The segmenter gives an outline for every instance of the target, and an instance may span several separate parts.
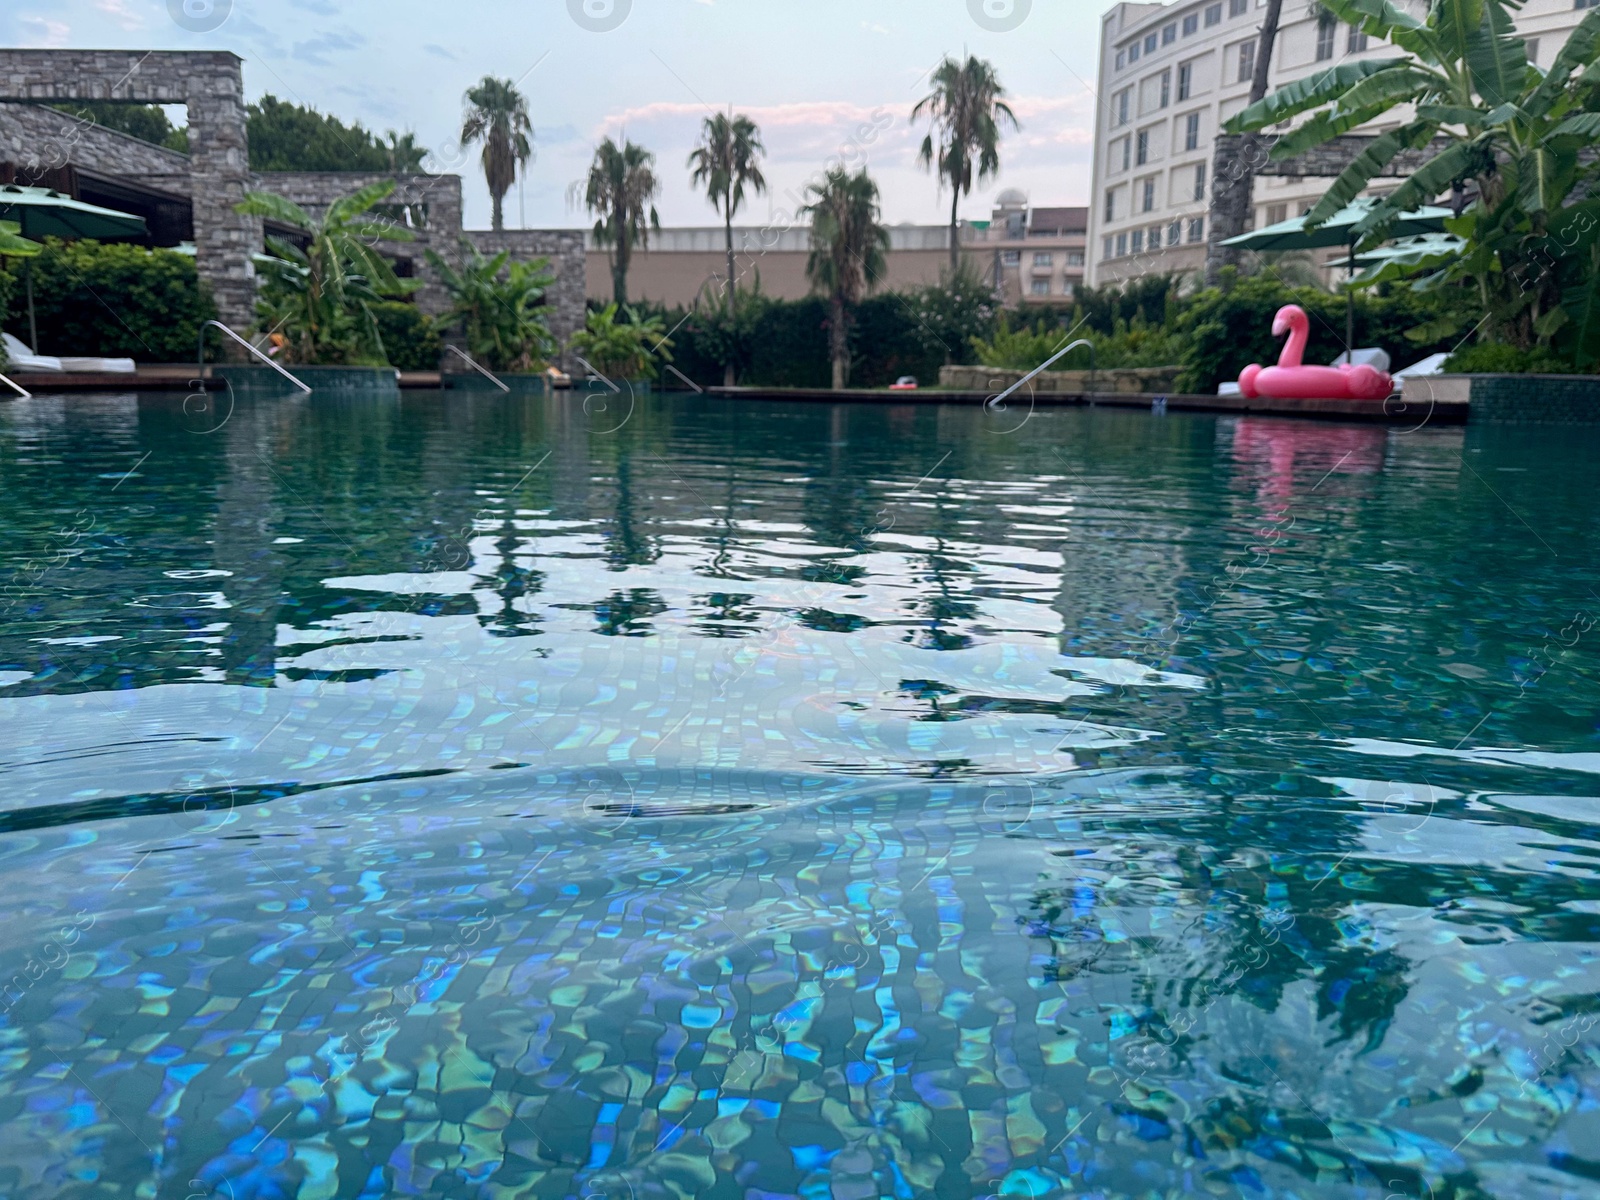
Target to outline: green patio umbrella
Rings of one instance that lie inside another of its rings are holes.
[[[1349,274],[1353,279],[1355,270],[1356,227],[1378,201],[1374,198],[1362,197],[1356,199],[1314,229],[1307,230],[1305,216],[1291,218],[1226,240],[1221,244],[1262,252],[1314,249],[1347,245],[1349,252]],[[1444,219],[1452,215],[1451,209],[1435,206],[1425,206],[1401,215],[1389,226],[1387,237],[1395,238],[1444,232]],[[1346,341],[1347,356],[1353,351],[1354,302],[1352,290],[1348,295]]]
[[[108,239],[146,236],[147,228],[143,218],[79,201],[52,189],[17,185],[0,185],[0,219],[19,225],[21,237],[36,240],[51,236],[69,239],[81,238]],[[30,262],[25,273],[29,311],[30,333],[33,351],[39,352],[32,286],[32,268]]]

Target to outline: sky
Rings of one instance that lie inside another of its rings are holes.
[[[657,205],[663,225],[718,225],[721,219],[690,183],[686,160],[705,116],[730,105],[762,127],[768,194],[748,198],[735,223],[760,225],[794,211],[799,194],[832,161],[867,166],[880,187],[886,223],[947,224],[951,196],[916,160],[926,124],[909,121],[932,68],[946,55],[974,54],[993,63],[1022,126],[1001,143],[1002,171],[961,199],[961,216],[985,220],[1002,188],[1021,188],[1035,205],[1085,204],[1088,196],[1099,16],[1110,0],[7,0],[0,12],[0,45],[29,47],[232,50],[243,58],[247,99],[270,93],[381,131],[412,131],[431,152],[428,169],[463,175],[467,227],[488,227],[490,203],[475,149],[458,148],[463,92],[485,74],[514,80],[527,99],[535,131],[535,159],[504,202],[508,227],[575,227],[590,223],[568,197],[601,138],[626,136],[654,152],[661,191]]]

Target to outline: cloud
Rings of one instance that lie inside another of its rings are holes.
[[[95,7],[118,22],[124,30],[134,30],[142,27],[144,23],[142,16],[128,8],[126,0],[96,0]]]
[[[338,9],[328,0],[291,0],[292,6],[321,15],[330,16],[338,15]]]
[[[436,43],[425,43],[422,47],[423,50],[432,55],[452,61],[456,61],[457,56],[440,45]]]
[[[886,35],[891,32],[890,28],[880,23],[863,21],[860,22],[860,27],[864,30]]]
[[[23,16],[19,23],[24,27],[23,43],[26,48],[43,48],[54,49],[66,47],[71,34],[70,26],[60,21],[32,16]]]
[[[365,44],[366,39],[358,34],[331,33],[325,33],[306,41],[294,43],[292,52],[294,57],[315,66],[326,67],[331,65],[325,56],[329,52],[350,52],[358,49]]]

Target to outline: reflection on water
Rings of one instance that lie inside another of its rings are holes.
[[[1600,789],[1596,445],[1584,431],[1416,430],[1102,412],[748,405],[645,396],[622,421],[580,400],[454,395],[397,399],[240,397],[216,413],[161,396],[43,398],[0,406],[0,723],[0,1196],[465,1197],[1285,1196],[1560,1197],[1600,1194]]]

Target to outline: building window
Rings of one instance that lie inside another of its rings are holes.
[[[1076,288],[1079,281],[1072,279],[1064,279],[1062,293],[1069,298],[1075,295]]]
[[[1181,220],[1175,220],[1170,223],[1167,230],[1167,246],[1176,246],[1181,242],[1182,230],[1182,224]]]
[[[1574,0],[1574,9],[1582,9],[1592,7],[1600,7],[1600,0]]]
[[[1121,257],[1127,253],[1127,233],[1119,233],[1116,237],[1116,256]]]
[[[1132,139],[1128,137],[1120,138],[1121,146],[1121,168],[1124,172],[1130,168],[1130,160]]]
[[[1147,56],[1156,52],[1157,46],[1157,36],[1154,32],[1144,38],[1143,48],[1144,52]]]
[[[1152,212],[1155,205],[1155,180],[1146,178],[1142,185],[1142,212]]]
[[[1170,102],[1171,84],[1171,71],[1166,71],[1161,74],[1160,85],[1159,107],[1166,108]]]
[[[1195,165],[1193,199],[1199,201],[1205,199],[1205,187],[1206,167],[1204,163]]]
[[[1185,119],[1185,139],[1184,146],[1186,151],[1195,151],[1198,147],[1200,123],[1200,114],[1197,112],[1188,114]]]
[[[1303,217],[1309,213],[1313,207],[1313,201],[1301,201],[1298,210],[1298,215]]]
[[[1030,293],[1034,295],[1043,296],[1048,296],[1050,293],[1050,281],[1045,278],[1030,280]]]
[[[1131,87],[1119,93],[1117,97],[1117,126],[1128,124],[1130,103]]]
[[[1196,217],[1190,219],[1188,223],[1188,243],[1197,243],[1203,240],[1204,234],[1204,217]]]
[[[1084,252],[1080,250],[1070,250],[1066,252],[1066,265],[1070,267],[1073,266],[1083,266],[1085,262]]]
[[[1115,69],[1120,71],[1126,66],[1126,52],[1123,50],[1118,50],[1115,57]]]
[[[1161,41],[1164,46],[1173,43],[1177,37],[1177,27],[1176,23],[1171,23],[1164,27],[1161,34]]]
[[[1526,55],[1529,62],[1537,65],[1540,38],[1529,38],[1525,39]]]
[[[1355,27],[1350,27],[1347,37],[1347,53],[1358,53],[1367,50],[1368,37],[1365,32]]]
[[[1190,98],[1192,90],[1192,79],[1193,63],[1180,64],[1178,71],[1178,99],[1182,101]]]
[[[1149,233],[1149,247],[1152,251],[1159,250],[1162,244],[1162,226],[1158,224],[1150,226]]]
[[[1315,57],[1316,61],[1324,61],[1332,58],[1334,53],[1334,37],[1336,21],[1331,14],[1325,12],[1318,16],[1316,31],[1316,44]]]
[[[1136,40],[1127,49],[1128,62],[1131,64],[1139,61],[1141,50],[1140,43]]]
[[[1033,255],[1033,266],[1038,267],[1049,267],[1053,266],[1053,256],[1051,252],[1035,252]]]
[[[1113,238],[1108,235],[1103,238],[1103,259],[1110,259],[1113,255]]]
[[[1237,82],[1250,82],[1254,75],[1256,43],[1255,39],[1249,39],[1240,43],[1238,47],[1238,63]]]
[[[1209,27],[1219,24],[1222,19],[1222,5],[1218,3],[1208,6],[1204,11],[1204,26]]]
[[[1266,208],[1266,225],[1272,225],[1287,220],[1287,203],[1269,204]]]
[[[1112,189],[1108,189],[1105,194],[1104,205],[1104,219],[1109,222],[1113,220],[1115,216],[1115,191]]]
[[[1247,12],[1248,6],[1248,0],[1229,0],[1229,17],[1235,17],[1243,15]]]
[[[1144,232],[1141,228],[1131,231],[1131,251],[1136,254],[1142,252],[1144,247]]]
[[[1137,142],[1136,161],[1137,165],[1145,165],[1149,157],[1149,130],[1142,130],[1137,133]]]
[[[1187,37],[1192,33],[1196,32],[1200,27],[1200,13],[1191,13],[1183,19],[1183,36]]]
[[[1010,267],[1016,267],[1020,265],[1020,258],[1021,252],[1017,250],[1005,250],[1001,252],[1002,254],[1002,265]]]

